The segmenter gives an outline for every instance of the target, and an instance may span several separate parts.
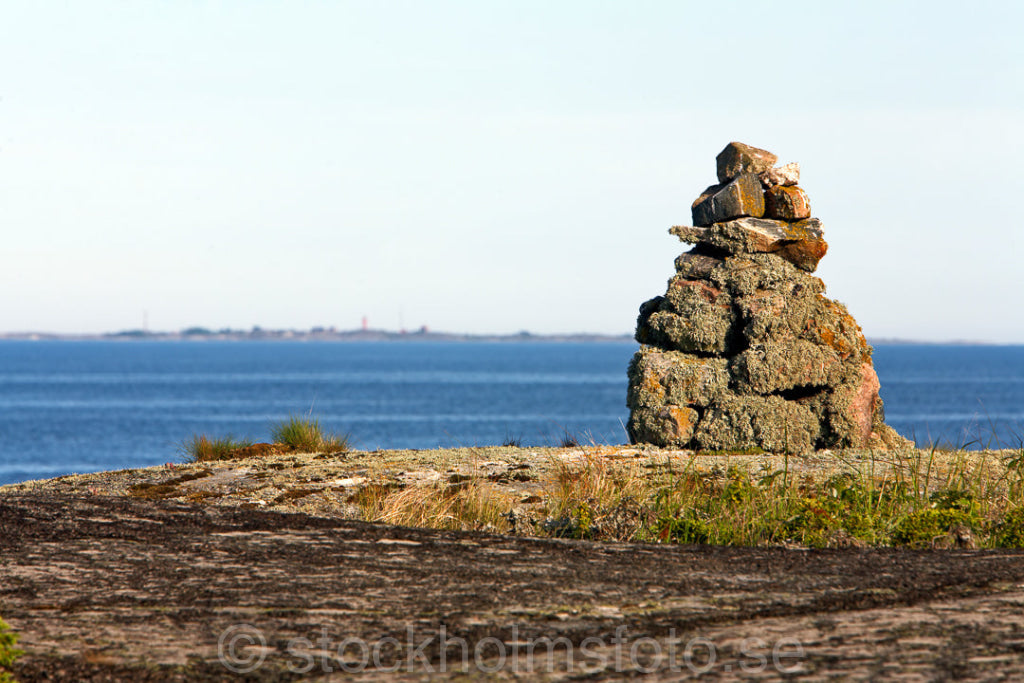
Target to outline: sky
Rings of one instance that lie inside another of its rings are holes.
[[[5,2],[0,37],[0,331],[96,332],[148,328],[357,328],[365,315],[371,327],[490,333],[632,333],[639,304],[663,291],[684,248],[666,229],[690,222],[690,203],[715,178],[715,155],[731,140],[756,145],[802,165],[801,182],[831,246],[818,271],[832,297],[846,304],[869,337],[1024,343],[1021,205],[1024,191],[1024,2],[881,2],[425,1],[49,2]]]

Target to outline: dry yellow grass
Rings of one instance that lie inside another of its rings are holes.
[[[515,504],[515,499],[510,495],[497,490],[486,482],[473,480],[454,483],[423,485],[397,489],[379,485],[365,487],[354,498],[365,520],[396,525],[458,530],[483,530],[499,532],[506,532],[510,530],[509,512]]]

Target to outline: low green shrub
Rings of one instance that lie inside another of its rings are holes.
[[[892,532],[893,544],[904,545],[914,548],[925,548],[932,547],[952,534],[968,532],[972,535],[982,533],[985,523],[980,513],[980,506],[971,492],[958,488],[950,488],[933,492],[928,498],[928,506],[911,512],[899,519]]]
[[[1024,504],[1010,509],[1002,518],[992,525],[991,533],[994,546],[1004,548],[1024,548]]]
[[[968,453],[937,463],[934,454],[916,454],[908,458],[898,456],[876,469],[872,463],[820,479],[805,472],[796,476],[787,468],[756,473],[740,467],[697,471],[692,460],[681,473],[677,466],[650,464],[630,472],[612,467],[597,457],[562,466],[550,488],[546,511],[552,521],[541,533],[607,540],[606,512],[624,497],[636,502],[630,516],[634,528],[628,540],[725,545],[765,546],[778,544],[811,547],[857,546],[948,547],[1024,547],[1024,488],[1021,484],[1024,467],[996,467],[995,463]]]
[[[0,619],[0,683],[16,683],[10,672],[14,665],[17,659],[21,657],[25,652],[15,647],[18,637],[2,619]]]
[[[927,548],[936,546],[941,540],[963,529],[971,531],[977,528],[972,522],[976,521],[968,514],[959,510],[924,509],[912,513],[901,519],[893,530],[892,537],[894,545],[902,545],[914,548]]]
[[[657,520],[656,536],[659,541],[687,544],[708,544],[711,539],[711,531],[707,522],[703,519],[699,518],[696,510],[688,510],[679,512],[676,516],[670,515],[663,515]]]

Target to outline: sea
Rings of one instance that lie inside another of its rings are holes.
[[[358,449],[465,447],[514,443],[526,446],[559,445],[568,437],[584,444],[627,443],[626,368],[637,344],[621,342],[489,342],[87,341],[0,341],[0,484],[93,471],[150,466],[183,461],[183,446],[193,435],[228,436],[255,441],[269,441],[271,425],[292,416],[316,418],[327,431],[348,434]],[[993,447],[1020,448],[1024,437],[1024,346],[876,344],[874,356],[889,424],[922,446],[936,444],[972,449]]]

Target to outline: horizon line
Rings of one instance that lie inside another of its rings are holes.
[[[265,328],[255,325],[248,329],[224,327],[219,329],[191,326],[177,330],[162,330],[130,329],[102,332],[54,332],[32,331],[0,332],[0,341],[19,341],[164,340],[199,341],[288,340],[349,340],[362,337],[368,340],[433,339],[464,340],[535,340],[554,339],[633,340],[633,333],[571,332],[539,333],[526,330],[515,332],[466,332],[434,331],[425,326],[413,330],[378,328],[355,328],[343,330],[334,327],[314,326],[308,329],[290,328]],[[996,342],[984,340],[958,339],[931,340],[896,337],[867,337],[868,342],[874,345],[952,345],[975,346],[1022,346],[1024,342]]]

